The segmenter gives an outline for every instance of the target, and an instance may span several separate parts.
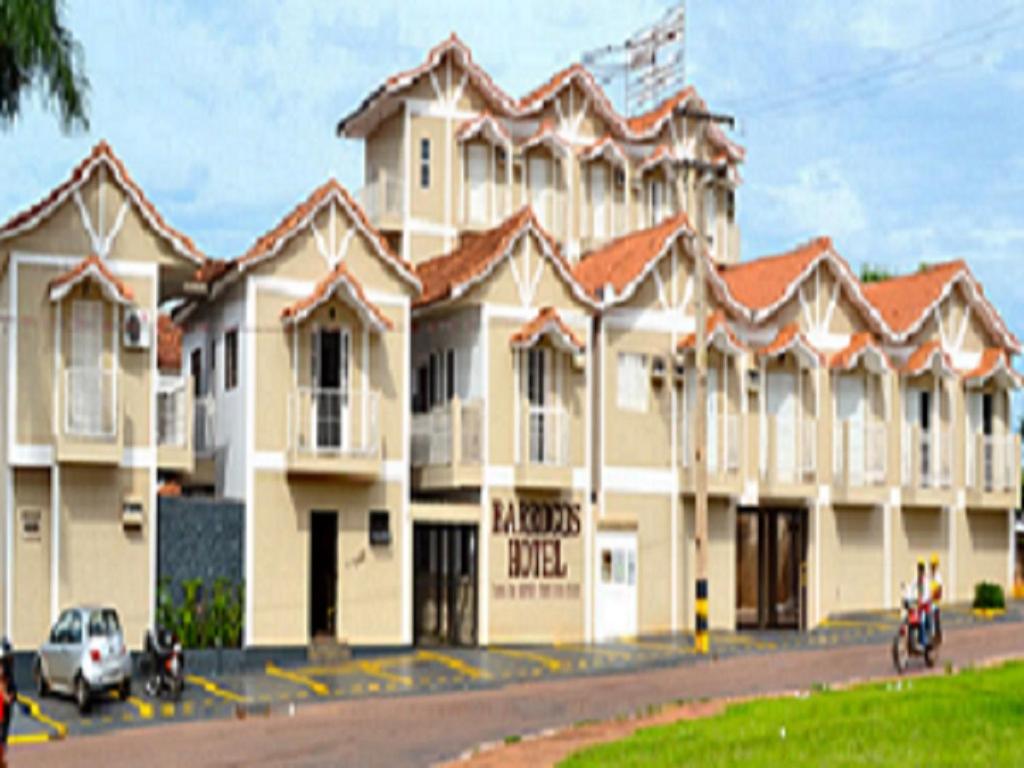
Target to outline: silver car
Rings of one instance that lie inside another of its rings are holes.
[[[63,611],[52,628],[48,639],[39,650],[34,666],[36,688],[41,697],[52,691],[74,696],[80,711],[87,712],[95,695],[115,689],[125,699],[131,694],[131,658],[124,641],[123,633],[117,612],[114,608],[103,606],[76,606]]]

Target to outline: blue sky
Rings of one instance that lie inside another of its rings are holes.
[[[734,113],[741,121],[734,136],[749,149],[739,201],[744,257],[773,252],[819,234],[828,234],[856,269],[864,261],[909,271],[922,261],[966,257],[1018,335],[1024,335],[1024,282],[1016,276],[1024,242],[1024,106],[1024,9],[1000,2],[964,4],[945,0],[889,0],[885,2],[689,0],[688,74],[714,109]],[[34,101],[15,127],[0,136],[0,217],[44,194],[100,137],[108,139],[164,214],[212,256],[236,255],[330,174],[355,190],[361,183],[361,147],[334,137],[334,124],[388,74],[421,62],[426,50],[454,30],[472,47],[475,57],[507,91],[520,95],[592,47],[613,42],[662,13],[665,2],[606,0],[475,2],[205,2],[181,0],[70,0],[67,19],[84,46],[92,86],[90,134],[62,137],[53,118]]]

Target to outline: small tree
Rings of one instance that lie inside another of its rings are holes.
[[[56,105],[64,132],[76,128],[89,129],[85,100],[89,85],[83,71],[81,47],[61,22],[63,0],[0,0],[0,127],[9,128],[20,113],[22,96],[32,88],[42,87],[46,105]]]
[[[860,282],[865,283],[880,282],[894,277],[894,273],[885,267],[866,263],[861,266],[860,275]]]

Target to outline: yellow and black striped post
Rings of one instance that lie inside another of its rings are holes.
[[[700,654],[707,654],[709,650],[708,621],[708,583],[706,578],[697,578],[696,583],[696,591],[695,640],[695,653]]]

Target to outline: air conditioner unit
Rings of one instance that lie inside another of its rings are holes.
[[[143,504],[141,500],[134,498],[124,498],[122,506],[122,527],[126,530],[138,530],[142,528],[144,520]]]
[[[138,349],[146,349],[150,348],[151,324],[150,316],[147,311],[137,308],[130,308],[125,310],[123,325],[123,344],[125,348]]]
[[[572,355],[571,360],[573,369],[577,371],[584,371],[586,366],[586,357],[584,352],[577,352]]]

